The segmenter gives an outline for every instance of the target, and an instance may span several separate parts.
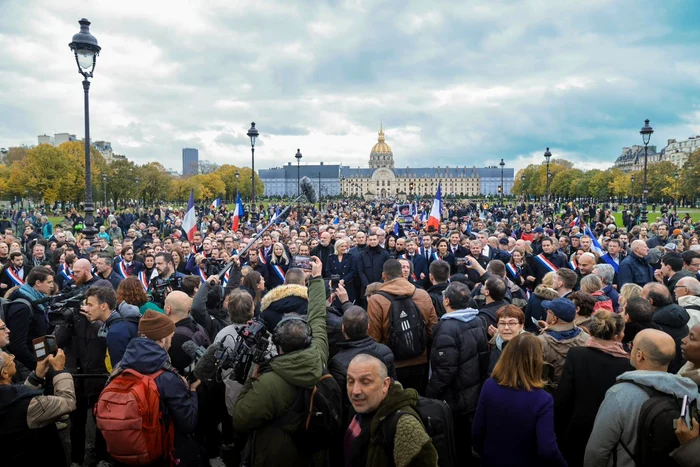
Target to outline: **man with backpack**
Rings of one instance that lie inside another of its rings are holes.
[[[139,322],[137,336],[130,341],[119,364],[113,372],[107,385],[101,394],[95,410],[97,425],[104,437],[110,454],[117,462],[130,464],[149,465],[160,463],[167,466],[171,461],[178,466],[200,466],[199,449],[192,437],[196,427],[198,418],[196,389],[199,385],[199,380],[190,385],[169,362],[168,352],[176,328],[171,319],[159,312],[148,310]]]
[[[211,342],[207,333],[202,326],[195,322],[190,315],[190,311],[192,300],[186,293],[179,291],[174,291],[166,296],[164,307],[165,314],[172,320],[175,325],[175,333],[172,340],[172,344],[168,352],[171,358],[172,364],[182,376],[187,374],[186,369],[192,364],[192,358],[182,348],[184,343],[191,340],[198,346],[207,348]]]
[[[629,360],[636,370],[624,373],[618,377],[618,382],[609,389],[598,411],[592,432],[586,447],[584,465],[592,467],[608,466],[611,459],[618,467],[675,465],[668,455],[680,445],[675,435],[673,421],[679,418],[683,396],[688,396],[688,403],[698,399],[698,386],[688,378],[668,373],[668,367],[675,357],[675,344],[672,337],[660,330],[647,329],[638,333],[634,340]]]
[[[106,366],[108,371],[117,366],[123,355],[130,340],[137,336],[138,323],[141,316],[138,307],[122,302],[117,307],[117,297],[113,287],[93,286],[86,291],[86,303],[85,310],[86,316],[90,322],[101,321],[103,325],[97,336],[105,336],[107,347]]]
[[[326,333],[326,300],[325,287],[322,277],[322,263],[318,257],[312,257],[312,268],[308,294],[308,322],[299,316],[286,316],[276,327],[273,334],[273,342],[277,348],[279,355],[257,366],[246,381],[234,406],[233,425],[235,430],[251,434],[247,450],[249,454],[248,465],[256,466],[307,465],[316,451],[325,450],[340,428],[341,408],[340,389],[330,374],[324,370],[328,357],[328,339]],[[313,411],[323,417],[335,413],[334,426],[318,427],[311,419],[309,403],[316,404],[320,393],[327,395],[321,385],[333,384],[336,393],[335,406]],[[306,427],[325,428],[326,433],[317,433],[317,440]],[[308,400],[309,394],[314,388],[314,399]]]
[[[437,316],[430,297],[426,291],[418,289],[402,276],[401,264],[396,259],[388,259],[383,266],[382,278],[384,282],[377,293],[369,297],[367,310],[370,320],[370,334],[375,341],[388,345],[394,354],[397,378],[405,388],[415,388],[420,394],[424,393],[428,377],[428,356],[427,351],[432,334],[432,328],[437,322]]]

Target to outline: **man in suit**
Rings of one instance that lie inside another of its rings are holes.
[[[118,274],[125,278],[132,276],[136,276],[144,267],[143,263],[134,261],[134,250],[132,246],[126,246],[122,249],[121,260],[117,258],[115,261],[114,268]]]
[[[18,251],[10,253],[10,261],[0,275],[0,294],[3,294],[9,289],[15,286],[19,286],[23,285],[30,269],[24,265],[24,257],[22,253]]]
[[[461,258],[467,256],[468,252],[460,244],[460,233],[457,231],[452,231],[449,236],[449,247],[448,251],[452,253],[457,258]]]
[[[426,279],[429,280],[428,275],[428,262],[425,256],[417,253],[417,245],[413,239],[409,239],[406,243],[406,252],[405,257],[413,263],[413,270],[419,283],[423,283]]]
[[[432,255],[436,252],[436,248],[432,248],[432,236],[425,234],[422,239],[422,245],[419,250],[420,255],[421,255],[427,259],[428,263],[432,262]]]

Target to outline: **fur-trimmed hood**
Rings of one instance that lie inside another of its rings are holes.
[[[267,293],[261,300],[261,311],[266,310],[272,303],[288,297],[297,297],[308,301],[308,291],[307,287],[295,284],[287,284],[276,287]]]
[[[545,300],[553,300],[558,298],[558,293],[554,289],[547,287],[543,285],[539,285],[535,288],[534,293],[535,295]]]

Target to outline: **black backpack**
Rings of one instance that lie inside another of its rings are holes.
[[[432,303],[437,315],[439,320],[446,312],[444,305],[442,293],[435,294],[431,293],[429,295],[431,299]]]
[[[287,413],[276,420],[275,425],[284,426],[295,424],[297,428],[293,435],[293,439],[300,450],[309,453],[325,450],[336,443],[342,427],[342,394],[339,385],[324,366],[321,379],[311,388],[299,388],[297,398],[294,404]]]
[[[197,327],[197,331],[192,331],[189,327],[185,326],[176,326],[175,333],[176,334],[182,335],[193,341],[197,345],[202,347],[207,348],[211,345],[211,342],[208,335],[206,331],[202,326],[197,323],[195,323]]]
[[[5,298],[0,298],[0,319],[7,325],[7,321],[6,317],[10,307],[12,303],[18,302],[27,305],[29,309],[31,314],[33,309],[32,305],[28,300],[21,298],[15,298],[14,300],[10,300]]]
[[[376,441],[383,446],[388,459],[393,459],[394,441],[398,421],[401,416],[408,414],[415,417],[417,415],[431,440],[438,454],[438,467],[450,467],[458,465],[456,457],[456,446],[452,413],[451,409],[445,401],[419,396],[417,405],[410,410],[399,409],[383,421],[379,437]]]
[[[677,466],[677,463],[668,455],[680,445],[675,433],[674,423],[679,417],[683,398],[661,392],[652,387],[647,386],[630,381],[620,381],[615,384],[632,383],[645,391],[649,396],[642,406],[639,415],[637,427],[637,440],[634,453],[632,453],[624,443],[619,441],[623,448],[632,459],[637,467],[652,467]]]
[[[428,339],[426,325],[420,312],[417,308],[411,296],[397,296],[384,292],[377,292],[386,298],[391,302],[389,334],[389,339],[388,346],[394,354],[396,361],[404,360],[416,357],[422,355],[427,347]]]

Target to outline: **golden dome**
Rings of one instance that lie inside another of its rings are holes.
[[[392,151],[389,145],[385,142],[385,138],[383,130],[383,125],[380,124],[380,130],[379,134],[378,141],[373,147],[371,151],[371,155],[374,154],[385,154],[392,155]]]

